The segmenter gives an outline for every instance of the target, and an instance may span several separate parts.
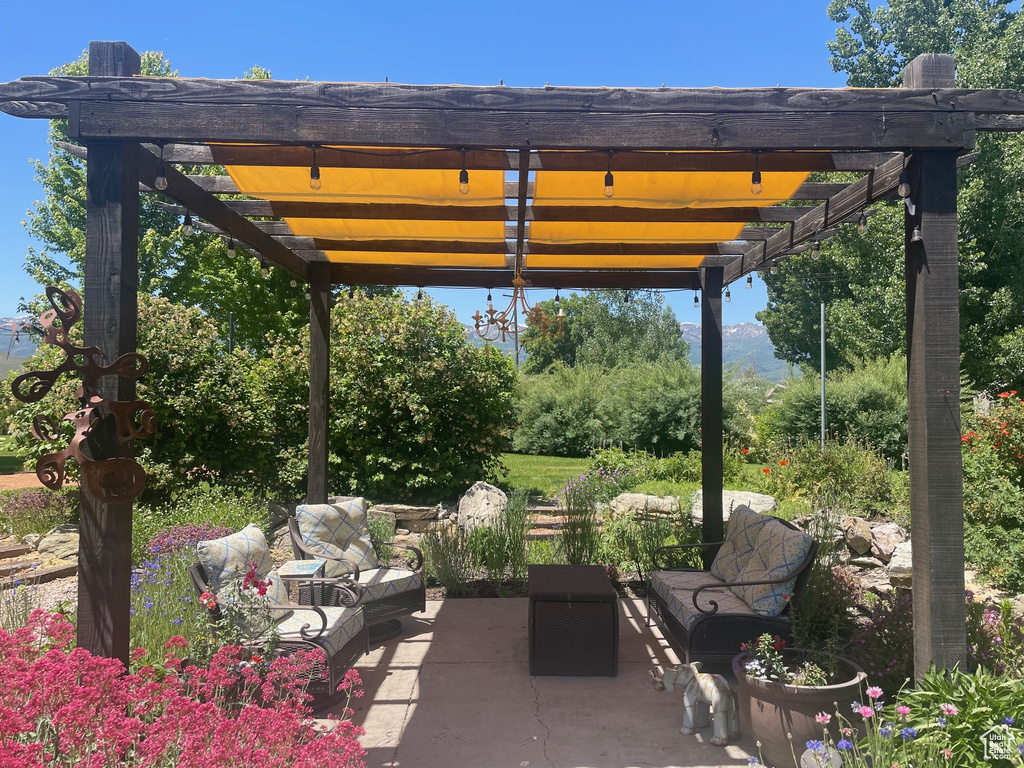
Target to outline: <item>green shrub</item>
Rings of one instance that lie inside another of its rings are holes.
[[[828,374],[826,380],[826,431],[831,437],[872,445],[888,461],[899,464],[903,462],[907,446],[907,426],[906,363],[902,356],[858,363],[852,371],[837,371]],[[806,375],[788,381],[775,403],[763,411],[758,418],[758,436],[760,444],[765,448],[790,446],[818,438],[820,431],[820,376]]]
[[[367,523],[373,542],[374,549],[378,559],[383,564],[390,563],[395,550],[386,544],[394,539],[396,528],[394,518],[389,515],[370,514]]]
[[[659,516],[646,516],[634,514],[612,515],[605,521],[604,532],[604,559],[621,570],[627,566],[631,569],[635,567],[639,578],[643,581],[654,570],[653,557],[655,548],[665,545],[673,535],[675,527],[672,520]]]
[[[606,372],[595,368],[570,368],[557,364],[548,373],[522,377],[516,391],[519,424],[513,439],[514,450],[521,453],[561,456],[583,457],[588,455],[595,442],[609,436],[612,424],[604,391],[607,378]]]
[[[508,497],[508,502],[494,526],[483,527],[473,531],[469,536],[476,563],[486,568],[489,579],[495,582],[504,581],[507,575],[514,581],[523,581],[526,577],[526,532],[528,528],[528,498],[523,494],[514,490]]]
[[[780,500],[804,500],[815,506],[858,511],[868,515],[892,515],[899,498],[895,492],[888,465],[876,451],[851,439],[827,442],[823,452],[816,442],[805,442],[786,449],[780,449],[761,469],[760,490]]]
[[[597,494],[594,485],[585,474],[577,478],[571,479],[562,493],[562,499],[565,510],[564,520],[560,529],[560,540],[562,555],[566,563],[575,565],[596,563],[600,553],[601,541],[601,533],[597,516]]]

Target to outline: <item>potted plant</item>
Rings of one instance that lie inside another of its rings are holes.
[[[859,700],[866,675],[861,668],[849,660],[831,654],[786,649],[784,640],[766,634],[751,643],[743,643],[740,654],[733,659],[733,668],[737,677],[740,730],[758,741],[762,756],[769,764],[782,765],[792,761],[794,745],[802,751],[806,741],[821,740],[824,729],[835,728],[834,738],[840,738],[837,725],[829,725],[821,714],[835,711],[835,703]]]

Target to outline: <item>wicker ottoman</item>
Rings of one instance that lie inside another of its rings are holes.
[[[529,658],[531,675],[612,676],[617,675],[618,637],[618,612],[617,597],[603,566],[531,565],[529,569],[528,589],[529,599]]]

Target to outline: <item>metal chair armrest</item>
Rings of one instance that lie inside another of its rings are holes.
[[[421,550],[415,546],[403,544],[399,544],[374,538],[371,538],[372,543],[376,545],[384,545],[396,549],[406,550],[412,552],[414,556],[414,561],[412,564],[412,570],[419,571],[422,569],[423,561],[423,556]]]
[[[718,605],[716,601],[709,599],[709,604],[713,607],[711,611],[701,608],[697,602],[698,594],[705,589],[722,588],[729,588],[735,586],[748,586],[778,584],[792,580],[792,576],[769,580],[763,580],[710,583],[698,586],[693,591],[691,598],[694,606],[698,612],[707,615],[712,615],[718,611]]]
[[[319,606],[302,606],[291,604],[269,604],[270,610],[312,611],[316,612],[319,616],[321,620],[321,625],[319,630],[314,633],[308,631],[310,624],[307,623],[302,625],[299,630],[301,637],[306,640],[314,641],[322,637],[326,631],[328,624],[327,614]]]

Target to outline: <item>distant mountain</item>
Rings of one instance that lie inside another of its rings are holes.
[[[6,358],[9,354],[11,358],[17,357],[22,358],[27,357],[36,351],[38,345],[36,339],[24,329],[16,333],[12,333],[11,323],[19,329],[28,319],[24,317],[0,317],[0,356]]]
[[[723,362],[726,367],[737,366],[743,371],[750,371],[763,378],[779,382],[784,381],[790,374],[789,364],[775,357],[774,348],[763,325],[756,323],[749,322],[723,326]],[[683,337],[690,345],[690,360],[696,365],[700,366],[701,352],[701,329],[699,324],[680,322],[680,329]]]
[[[514,342],[510,340],[505,342],[486,341],[479,336],[475,329],[474,325],[464,325],[467,337],[471,344],[481,347],[488,345],[494,347],[514,360],[515,358],[515,346]],[[520,349],[520,364],[525,363],[526,357],[526,349]]]

